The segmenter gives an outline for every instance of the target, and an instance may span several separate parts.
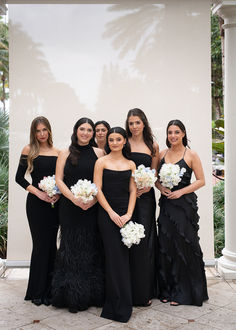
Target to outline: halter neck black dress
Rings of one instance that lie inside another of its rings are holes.
[[[41,299],[43,303],[45,299],[50,299],[51,287],[52,274],[54,266],[56,251],[56,241],[59,221],[58,214],[58,206],[59,202],[55,203],[54,208],[52,208],[50,203],[43,201],[33,194],[29,193],[28,192],[26,204],[26,211],[32,238],[33,247],[31,257],[29,279],[25,300]],[[32,182],[33,186],[39,189],[38,184],[45,176],[51,176],[55,174],[55,169],[57,158],[57,156],[52,156],[40,155],[33,160],[33,171],[31,172]],[[31,184],[24,178],[27,168],[27,155],[21,155],[19,164],[16,175],[16,182],[25,189]]]
[[[57,307],[67,307],[71,310],[84,310],[91,306],[102,306],[104,299],[104,276],[102,255],[101,240],[98,232],[97,221],[97,203],[86,211],[77,206],[64,196],[62,196],[59,211],[59,215],[61,235],[60,246],[57,255],[52,285],[52,304]],[[80,153],[77,165],[72,165],[69,159],[67,158],[64,170],[64,182],[69,188],[76,183],[80,179],[85,179],[93,181],[93,175],[94,167],[97,157],[93,149],[89,144],[85,146],[78,146]]]
[[[130,250],[130,259],[133,305],[143,305],[147,304],[149,300],[157,296],[157,232],[156,217],[155,213],[156,209],[156,202],[153,188],[148,192],[141,195],[136,201],[135,209],[133,215],[132,220],[143,225],[145,229],[145,238],[142,239],[139,245],[134,245]],[[131,152],[131,158],[135,163],[137,167],[142,164],[146,167],[151,167],[152,157],[146,153],[136,152]]]
[[[120,228],[111,220],[107,212],[99,205],[99,216],[98,221],[105,251],[106,286],[105,295],[105,302],[101,316],[105,318],[121,322],[127,322],[131,316],[132,310],[132,295],[129,258],[129,248],[125,246],[121,240]],[[103,181],[102,190],[106,199],[114,211],[120,215],[124,215],[127,211],[129,199],[129,185],[131,174],[131,170],[119,171],[104,169],[103,174]]]
[[[159,273],[160,299],[165,299],[176,302],[180,304],[201,306],[203,302],[208,299],[205,271],[204,268],[203,255],[200,247],[198,233],[199,226],[198,223],[199,219],[196,194],[193,192],[183,195],[177,199],[169,199],[165,196],[161,195],[159,203],[160,209],[160,214],[158,219],[159,253]],[[189,185],[191,180],[192,171],[183,158],[177,163],[180,168],[187,169],[178,185],[173,187],[172,191],[180,189]],[[160,168],[165,162],[164,157],[160,164]]]

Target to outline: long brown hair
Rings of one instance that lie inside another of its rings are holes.
[[[27,163],[28,165],[27,172],[30,173],[33,171],[33,160],[39,155],[40,145],[36,137],[37,125],[42,124],[46,126],[48,133],[48,138],[47,142],[49,146],[49,147],[53,147],[53,143],[52,136],[51,126],[47,118],[46,118],[42,116],[38,116],[32,121],[30,131],[30,142],[29,144],[30,148],[29,153],[27,157]]]
[[[131,137],[132,136],[131,132],[129,128],[129,122],[128,124],[129,117],[134,116],[138,116],[143,123],[144,125],[143,134],[143,138],[144,142],[147,146],[151,152],[151,155],[155,157],[156,151],[153,145],[154,141],[154,136],[146,116],[144,112],[140,109],[139,108],[135,108],[128,111],[126,122],[125,124],[126,126],[126,130],[128,137]]]

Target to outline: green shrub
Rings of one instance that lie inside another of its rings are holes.
[[[213,191],[213,204],[214,224],[214,236],[215,256],[216,258],[220,257],[222,254],[221,252],[225,245],[224,232],[224,220],[225,216],[224,207],[224,181],[220,181],[214,186]]]
[[[0,258],[6,258],[7,236],[7,230],[8,208],[8,114],[4,113],[0,108]]]

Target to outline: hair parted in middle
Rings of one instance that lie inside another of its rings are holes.
[[[77,165],[80,154],[80,151],[78,145],[79,145],[78,142],[77,131],[80,126],[85,123],[88,123],[92,128],[94,133],[95,128],[94,124],[92,120],[86,117],[82,117],[84,118],[80,118],[75,124],[73,128],[73,132],[71,136],[71,143],[69,147],[70,154],[69,154],[68,158],[70,161],[72,165]],[[89,145],[94,146],[95,146],[95,143],[93,135],[89,142]]]
[[[126,142],[122,150],[122,153],[125,158],[130,159],[131,150],[129,140],[128,142],[128,137],[126,131],[121,127],[117,127],[119,126],[115,127],[110,128],[110,129],[107,134],[106,141],[105,150],[108,155],[111,151],[108,141],[109,137],[112,133],[116,133],[122,135],[126,140]]]
[[[27,169],[27,173],[31,173],[33,170],[33,161],[39,154],[40,146],[39,141],[38,141],[36,136],[38,124],[44,124],[48,132],[48,138],[47,142],[49,147],[53,147],[52,133],[51,126],[49,121],[46,117],[42,116],[37,116],[39,117],[34,118],[31,124],[30,133],[30,141],[29,145],[30,149],[27,158],[27,162],[28,166]]]
[[[156,151],[153,145],[154,141],[154,136],[151,129],[150,125],[145,114],[142,110],[138,108],[135,108],[128,111],[126,122],[125,124],[128,137],[130,137],[133,135],[132,134],[129,128],[129,118],[132,116],[138,116],[143,123],[144,125],[143,134],[143,138],[145,143],[151,152],[151,155],[155,157]]]

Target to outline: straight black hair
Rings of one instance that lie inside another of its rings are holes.
[[[110,129],[107,134],[106,141],[105,150],[108,155],[111,151],[108,142],[109,135],[113,134],[111,133],[116,133],[122,135],[126,140],[126,142],[122,150],[122,153],[125,158],[130,159],[131,153],[130,143],[129,143],[127,134],[125,130],[121,127],[114,127]]]

